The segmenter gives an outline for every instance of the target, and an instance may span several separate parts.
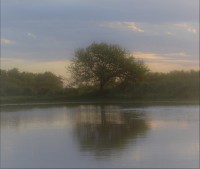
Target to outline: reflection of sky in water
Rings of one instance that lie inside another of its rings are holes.
[[[49,107],[42,107],[22,108],[15,111],[14,107],[5,111],[2,108],[1,117],[1,167],[47,167],[119,167],[186,167],[184,168],[198,167],[199,147],[199,106],[164,106],[136,108],[121,108],[117,106],[94,106],[79,106],[69,107],[65,106]]]

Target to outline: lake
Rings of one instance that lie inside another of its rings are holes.
[[[124,103],[122,104],[59,104],[29,105],[13,105],[1,106],[1,168],[97,168],[166,168],[199,168],[199,105],[175,104],[161,105]]]

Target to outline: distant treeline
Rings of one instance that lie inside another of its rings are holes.
[[[149,73],[147,76],[145,81],[132,87],[128,89],[130,97],[137,98],[142,97],[140,98],[155,99],[168,99],[172,100],[174,99],[178,100],[181,99],[188,100],[192,99],[199,100],[199,71],[171,71],[173,72],[165,73]]]
[[[111,86],[106,89],[103,97],[113,99],[118,98],[123,99],[144,100],[174,100],[181,99],[179,100],[199,99],[199,71],[173,71],[168,73],[148,73],[143,81],[135,84],[130,85],[125,88],[115,87]],[[0,70],[0,78],[1,82],[0,89],[0,94],[2,97],[13,96],[59,96],[65,98],[73,99],[80,98],[92,98],[99,97],[99,92],[98,88],[94,87],[87,87],[75,88],[63,86],[63,81],[61,77],[57,76],[50,72],[41,73],[37,73],[21,72],[15,68],[7,71],[5,70]]]
[[[37,73],[21,72],[16,68],[7,71],[5,70],[1,70],[0,79],[1,79],[0,92],[1,96],[20,96],[25,95],[23,96],[38,95],[52,95],[59,94],[62,92],[63,88],[63,83],[62,78],[57,76],[50,72],[41,73]]]
[[[125,88],[115,87],[116,88],[111,87],[106,89],[105,92],[105,98],[116,99],[140,100],[199,100],[200,91],[199,80],[199,71],[195,71],[191,70],[192,71],[174,71],[167,73],[156,73],[152,72],[148,73],[143,81],[130,85]],[[98,96],[99,92],[97,88],[85,87],[77,89],[68,88],[66,88],[68,95],[75,96],[95,97]]]

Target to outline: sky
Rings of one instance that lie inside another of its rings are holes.
[[[174,70],[199,70],[199,0],[1,0],[1,69],[10,69],[16,67],[21,71],[38,72],[50,71],[58,75],[67,76],[66,68],[74,56],[74,52],[79,48],[84,48],[88,46],[93,42],[105,42],[111,44],[117,44],[124,48],[134,57],[144,61],[153,72],[168,72]]]

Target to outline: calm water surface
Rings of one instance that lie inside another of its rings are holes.
[[[122,168],[157,168],[155,167],[164,168],[195,168],[199,168],[199,105],[193,105],[159,106],[129,105],[124,104],[119,106],[113,105],[54,105],[32,106],[28,105],[14,106],[1,106],[1,168],[57,168],[84,167],[101,168],[105,167]]]

